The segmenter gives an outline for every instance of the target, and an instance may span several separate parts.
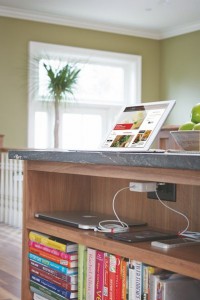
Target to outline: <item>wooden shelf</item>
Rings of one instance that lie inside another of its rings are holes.
[[[103,165],[83,163],[31,161],[25,161],[24,166],[24,180],[23,251],[22,292],[22,299],[31,300],[31,294],[29,290],[28,240],[28,235],[30,230],[34,230],[65,239],[91,247],[137,260],[185,275],[195,278],[200,279],[200,246],[184,247],[166,251],[161,249],[156,249],[151,246],[150,242],[142,243],[123,243],[107,238],[104,234],[88,230],[83,230],[65,226],[60,224],[45,221],[34,218],[35,212],[42,211],[57,211],[62,210],[66,211],[85,210],[112,213],[112,199],[117,190],[121,188],[129,185],[130,180],[165,182],[177,183],[177,201],[174,203],[168,203],[171,207],[183,212],[190,218],[190,230],[200,231],[200,220],[199,216],[200,206],[199,196],[200,190],[200,171],[159,168],[136,167],[111,165]],[[177,231],[186,227],[185,220],[165,208],[156,200],[147,199],[146,193],[137,193],[131,192],[127,189],[118,195],[116,203],[116,209],[123,216],[147,222],[149,226],[167,230]]]
[[[155,247],[152,247],[150,242],[134,243],[127,243],[115,241],[106,237],[103,233],[100,233],[89,230],[84,230],[73,228],[66,226],[58,224],[54,224],[50,222],[34,219],[27,223],[27,229],[38,231],[48,234],[51,232],[51,235],[55,236],[72,241],[78,243],[87,245],[89,247],[97,248],[103,251],[111,252],[114,254],[118,254],[128,258],[135,259],[151,265],[154,265],[165,269],[183,274],[195,278],[200,279],[200,245],[196,245],[191,247],[182,247],[181,250],[176,248],[177,249],[169,250],[155,249]]]

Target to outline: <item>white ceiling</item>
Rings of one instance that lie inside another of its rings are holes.
[[[200,30],[200,0],[0,0],[0,16],[12,17],[16,18],[70,26],[97,30],[138,36],[156,39],[161,39],[178,35],[198,30]]]

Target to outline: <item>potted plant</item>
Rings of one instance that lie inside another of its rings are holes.
[[[60,122],[59,107],[61,102],[64,101],[68,101],[71,96],[73,96],[74,90],[76,86],[79,74],[81,70],[78,68],[76,64],[72,64],[68,63],[62,67],[59,68],[55,70],[53,68],[50,64],[43,63],[43,65],[47,73],[48,79],[48,92],[50,97],[53,102],[54,100],[54,113],[55,117],[54,130],[54,148],[58,148],[59,146],[59,128]]]

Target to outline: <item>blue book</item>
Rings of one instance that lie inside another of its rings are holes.
[[[30,259],[47,266],[53,269],[63,273],[66,274],[77,274],[77,268],[68,268],[66,267],[51,261],[36,255],[31,253],[28,254],[28,255]]]
[[[43,286],[60,295],[69,299],[73,299],[77,297],[78,296],[78,292],[75,292],[69,291],[64,288],[60,287],[53,283],[52,283],[45,279],[36,275],[32,274],[30,274],[30,280],[31,280],[37,283],[42,285]]]

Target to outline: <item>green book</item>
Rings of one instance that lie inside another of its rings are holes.
[[[88,248],[84,245],[80,244],[78,246],[78,300],[84,300],[84,269],[85,257],[85,253],[87,249]],[[87,265],[87,261],[86,259],[86,263]],[[86,283],[86,278],[85,281]]]

